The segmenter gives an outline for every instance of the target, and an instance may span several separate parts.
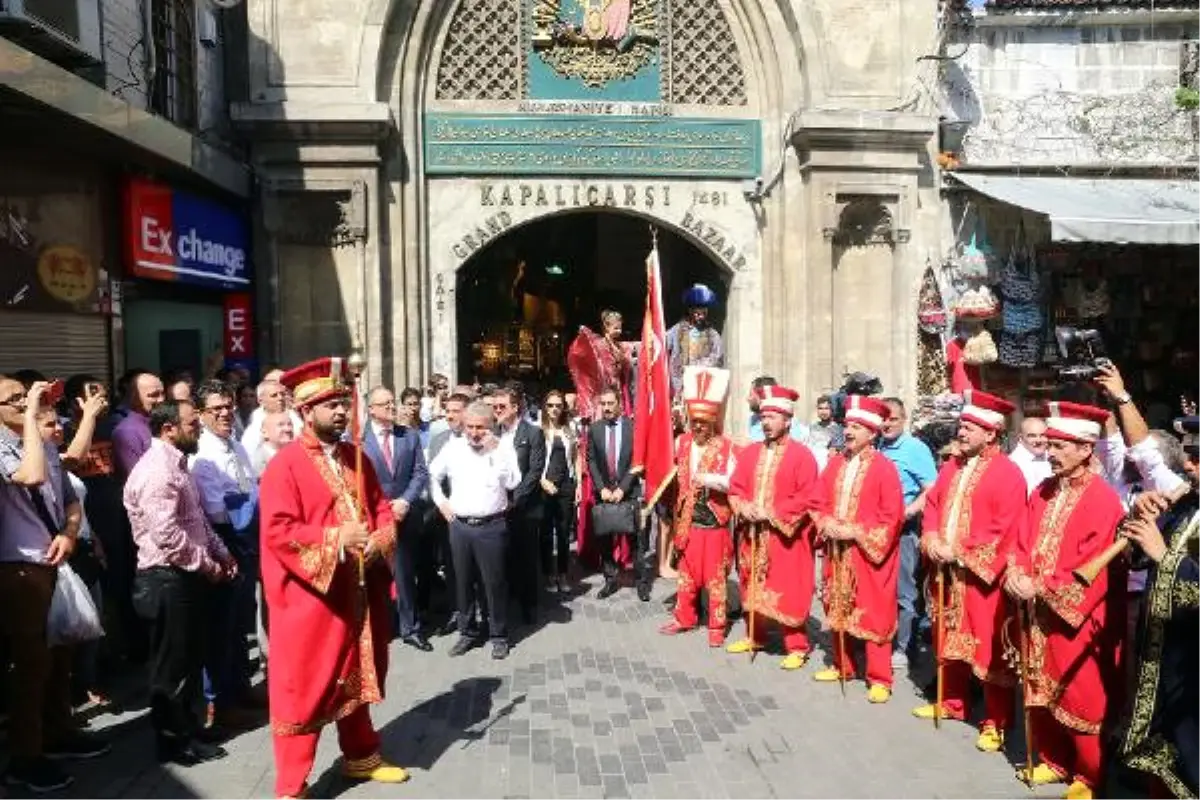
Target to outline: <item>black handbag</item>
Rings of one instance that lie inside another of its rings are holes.
[[[592,509],[593,534],[600,536],[636,532],[639,526],[638,521],[638,504],[634,501],[625,501],[617,503],[598,503]]]

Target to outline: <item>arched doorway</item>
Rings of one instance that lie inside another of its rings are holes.
[[[638,216],[609,210],[587,210],[544,217],[510,230],[479,250],[458,269],[455,283],[458,381],[496,382],[517,378],[536,388],[566,387],[570,383],[565,364],[565,352],[581,324],[597,329],[600,311],[611,308],[623,313],[626,338],[639,339],[646,294],[645,263],[652,246],[652,223]],[[694,283],[705,283],[720,298],[710,317],[718,330],[723,330],[731,277],[728,269],[691,241],[671,228],[655,226],[664,290],[664,311],[668,327],[683,315],[682,293]]]

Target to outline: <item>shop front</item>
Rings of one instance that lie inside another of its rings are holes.
[[[164,375],[186,373],[198,380],[227,364],[254,368],[249,314],[252,274],[249,258],[249,232],[246,214],[227,205],[154,181],[131,176],[124,185],[125,281],[122,286],[122,321],[126,366],[150,369]]]
[[[948,324],[940,337],[944,370],[926,369],[925,394],[954,393],[971,386],[1022,400],[1026,414],[1046,400],[1073,396],[1088,400],[1096,358],[1109,358],[1117,365],[1151,424],[1161,427],[1178,414],[1181,396],[1195,398],[1200,357],[1196,320],[1200,317],[1200,279],[1196,264],[1196,247],[1200,242],[1200,195],[1196,182],[1123,178],[1078,178],[956,173],[949,205],[959,223],[959,251],[942,268],[938,283]],[[938,306],[927,298],[926,315],[932,320]]]
[[[111,373],[109,338],[109,275],[104,266],[113,243],[106,234],[105,218],[108,211],[103,172],[94,165],[43,149],[5,147],[0,156],[0,374],[29,368],[57,378],[84,372],[105,380]]]

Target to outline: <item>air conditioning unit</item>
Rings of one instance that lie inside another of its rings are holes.
[[[102,62],[102,39],[99,6],[100,0],[0,0],[0,36],[7,38],[56,63],[72,67],[96,64]]]

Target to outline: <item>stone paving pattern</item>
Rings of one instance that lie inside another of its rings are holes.
[[[909,678],[899,678],[890,704],[868,705],[862,681],[850,683],[844,699],[836,685],[814,684],[810,674],[824,662],[824,636],[807,668],[791,674],[779,669],[777,655],[760,654],[755,662],[708,648],[704,632],[665,638],[656,631],[667,615],[660,601],[673,590],[671,582],[659,580],[651,603],[640,603],[629,588],[602,602],[594,598],[597,582],[581,586],[587,593],[544,609],[542,627],[517,631],[516,645],[508,661],[494,662],[485,647],[453,660],[445,655],[452,638],[435,639],[436,652],[425,654],[394,644],[385,702],[372,710],[389,758],[411,769],[407,785],[349,784],[336,775],[337,741],[331,729],[323,736],[313,777],[316,797],[690,798],[835,797],[1029,797],[1031,793],[1015,780],[1009,757],[977,753],[973,730],[960,723],[946,723],[940,731],[909,716],[919,698]],[[117,739],[111,757],[70,767],[79,779],[71,791],[78,797],[271,797],[274,777],[270,739],[265,726],[231,740],[227,759],[189,769],[159,766],[153,759],[152,737],[142,710],[96,720],[96,728],[110,727]],[[1062,787],[1049,787],[1041,796],[1057,796]]]

